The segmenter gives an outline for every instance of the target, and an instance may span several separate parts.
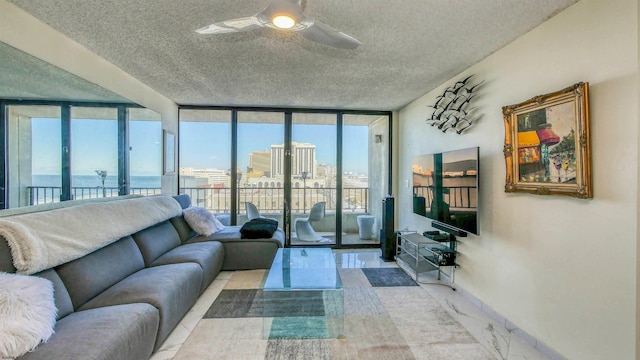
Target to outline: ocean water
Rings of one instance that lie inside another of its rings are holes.
[[[100,176],[95,175],[78,175],[72,177],[72,195],[73,199],[82,199],[118,196],[117,176],[107,176],[103,190]],[[32,188],[30,192],[30,203],[37,204],[56,202],[60,201],[61,185],[61,177],[58,175],[32,175]],[[161,180],[160,176],[131,176],[130,180],[131,194],[151,195],[160,194]]]
[[[161,188],[161,176],[130,176],[130,187],[135,188]],[[61,175],[32,175],[32,186],[41,187],[61,187]],[[98,187],[102,186],[100,177],[97,175],[77,175],[72,177],[72,187]],[[118,180],[117,176],[108,175],[105,181],[105,188],[118,188],[117,180]]]

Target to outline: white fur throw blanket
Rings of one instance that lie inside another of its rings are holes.
[[[54,298],[54,291],[52,283],[48,280],[34,276],[27,276],[16,274],[9,274],[0,272],[0,359],[12,359],[20,356],[32,350],[42,342],[46,342],[53,334],[57,311]]]
[[[182,209],[176,200],[169,196],[153,196],[107,202],[86,204],[42,212],[12,216],[0,219],[0,235],[6,239],[11,250],[14,265],[19,273],[29,275],[74,260],[103,247],[123,237],[134,233],[157,223],[182,214]]]

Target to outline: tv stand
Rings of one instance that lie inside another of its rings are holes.
[[[453,238],[454,241],[456,237],[467,237],[467,232],[458,229],[437,221],[432,221],[431,226],[435,228],[443,231],[450,234]]]
[[[456,243],[455,236],[451,235],[442,241],[432,239],[416,233],[410,234],[401,234],[398,238],[396,261],[400,267],[417,281],[420,273],[432,271],[438,271],[438,280],[441,280],[441,267],[446,267],[450,268],[449,274],[445,273],[452,284],[454,281],[455,268],[458,266],[455,262],[456,252]]]

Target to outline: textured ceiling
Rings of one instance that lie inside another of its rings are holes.
[[[50,100],[64,100],[130,103],[131,101],[83,79],[58,68],[8,45],[0,42],[0,98],[39,100],[45,99]]]
[[[337,49],[314,43],[296,34],[265,28],[246,33],[215,35],[199,35],[193,30],[217,21],[257,14],[270,3],[266,0],[9,0],[179,104],[300,107],[390,110],[398,109],[515,39],[578,0],[305,0],[305,16],[323,22],[360,40],[364,44],[355,50]]]

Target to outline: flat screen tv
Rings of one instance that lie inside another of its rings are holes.
[[[479,147],[469,148],[413,157],[412,167],[413,189],[413,212],[433,220],[432,226],[446,231],[450,230],[479,235],[478,221],[479,157]]]

